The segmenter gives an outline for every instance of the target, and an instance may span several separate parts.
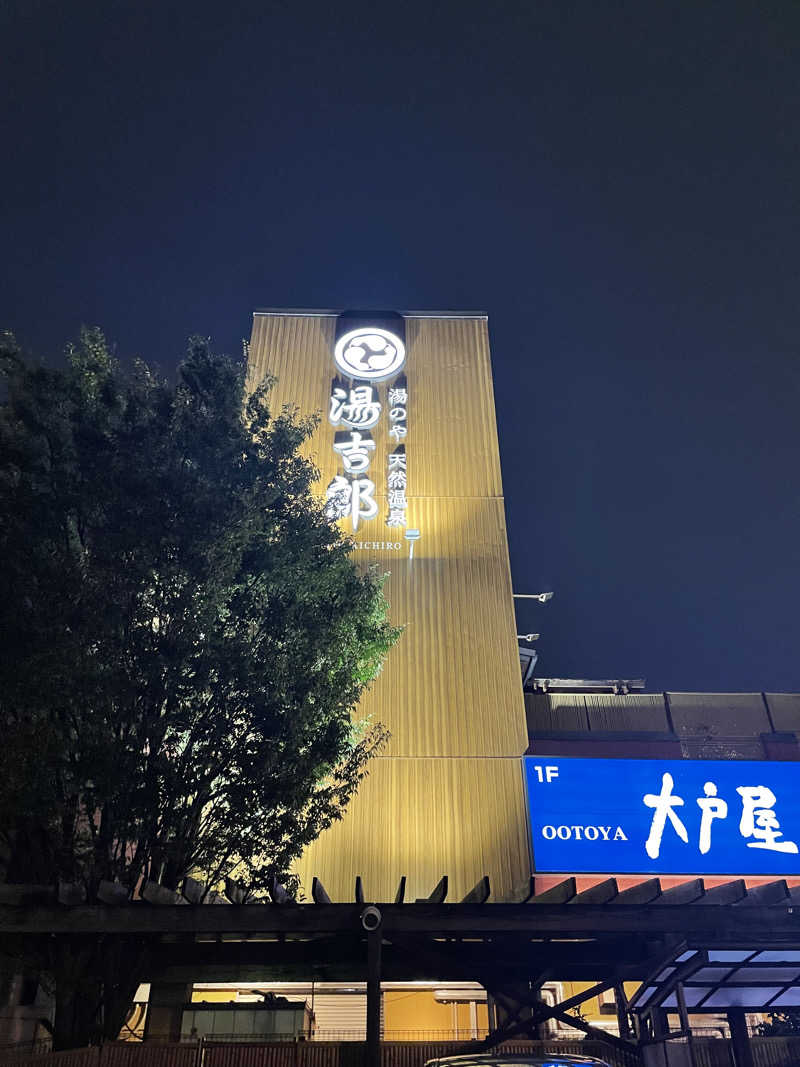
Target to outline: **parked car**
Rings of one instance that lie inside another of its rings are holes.
[[[563,1054],[538,1055],[532,1054],[507,1054],[476,1053],[444,1057],[428,1060],[424,1067],[610,1067],[606,1062],[595,1058]]]

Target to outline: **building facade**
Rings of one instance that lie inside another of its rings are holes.
[[[426,898],[446,874],[449,901],[460,901],[487,875],[493,902],[517,902],[574,878],[573,895],[595,890],[599,904],[658,875],[660,892],[703,876],[706,890],[740,876],[749,888],[784,879],[789,888],[800,886],[800,792],[792,775],[800,755],[800,694],[631,693],[627,684],[560,683],[532,676],[532,656],[521,670],[510,575],[486,316],[478,314],[363,313],[270,310],[255,312],[249,350],[249,386],[274,377],[270,406],[290,405],[302,416],[321,416],[304,450],[320,472],[317,490],[330,518],[353,540],[353,560],[384,575],[392,622],[404,632],[355,714],[385,724],[392,736],[343,818],[309,847],[296,868],[307,900],[316,876],[334,902],[353,901],[357,875],[366,901],[392,901],[404,876],[406,902]],[[210,952],[189,985],[186,974],[143,989],[123,1037],[178,1040],[232,1025],[239,1037],[262,1033],[264,998],[284,998],[299,1014],[304,1038],[364,1040],[367,991],[360,982],[287,981],[260,962],[247,976],[223,970]],[[486,1036],[495,1010],[480,984],[442,973],[438,981],[385,983],[381,1015],[384,1037],[396,1040],[468,1039]],[[16,977],[4,992],[0,1043],[35,1039],[53,1008],[36,981]],[[583,1005],[584,1016],[600,1029],[619,1034],[618,1003],[609,989]],[[590,986],[549,975],[539,994],[557,1004]],[[547,1025],[567,1037],[570,1027],[562,1018]],[[696,1019],[699,1026],[725,1026],[724,1018]]]

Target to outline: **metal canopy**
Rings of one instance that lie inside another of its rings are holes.
[[[680,1009],[678,985],[682,986],[685,1007],[693,1013],[718,1013],[737,1008],[752,1012],[779,1011],[800,1007],[800,939],[794,944],[789,943],[766,949],[751,946],[716,948],[689,948],[675,955],[674,959],[648,978],[630,1001],[630,1009],[639,1014],[658,1009],[675,1012]]]
[[[516,903],[489,903],[489,878],[484,878],[458,903],[447,903],[448,881],[444,876],[427,897],[405,904],[405,882],[402,878],[394,902],[371,904],[361,878],[355,879],[353,903],[334,903],[317,878],[312,887],[313,904],[246,902],[246,891],[232,882],[226,887],[228,905],[215,893],[212,906],[203,905],[203,886],[186,884],[183,895],[153,884],[144,888],[144,900],[128,901],[119,887],[103,883],[97,893],[102,903],[88,904],[68,886],[57,895],[49,887],[0,887],[0,942],[11,951],[19,938],[115,939],[117,951],[135,953],[150,981],[367,979],[367,1040],[371,1064],[377,1065],[380,1024],[380,980],[478,980],[504,1014],[482,1045],[487,1048],[522,1035],[535,1036],[538,1024],[556,1018],[627,1053],[631,1048],[630,1010],[648,1026],[675,1006],[685,1019],[687,1010],[738,1012],[800,1006],[800,892],[781,879],[749,890],[741,879],[707,889],[701,878],[665,890],[655,877],[621,891],[612,877],[578,893],[574,877],[538,894],[532,877],[528,893]],[[614,990],[621,1038],[597,1030],[571,1012],[585,1000],[607,990]],[[558,1005],[545,1004],[539,993],[544,982],[555,979],[596,983]],[[633,1005],[626,1002],[624,982],[644,982]]]

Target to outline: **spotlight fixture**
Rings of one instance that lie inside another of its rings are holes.
[[[414,542],[420,538],[421,534],[419,529],[409,529],[411,528],[405,530],[404,536],[407,541],[409,541],[409,560],[413,559],[414,549]]]

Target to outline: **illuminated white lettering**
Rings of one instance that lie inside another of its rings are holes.
[[[579,841],[584,840],[595,841],[602,837],[605,842],[616,841],[628,841],[627,837],[621,826],[617,825],[612,836],[612,826],[578,825],[561,825],[557,826],[547,825],[542,828],[541,832],[543,837],[548,840],[559,839],[564,841],[573,840]]]
[[[378,506],[374,499],[375,484],[368,478],[358,478],[350,480],[338,474],[329,484],[326,490],[325,514],[332,522],[351,515],[353,531],[357,530],[360,521],[374,518],[378,510]]]
[[[375,483],[367,476],[377,448],[368,431],[379,422],[383,410],[378,383],[388,382],[400,373],[406,358],[405,344],[397,335],[381,327],[363,326],[345,333],[334,345],[334,361],[343,375],[333,382],[329,399],[328,419],[333,426],[347,428],[336,433],[333,448],[341,460],[344,476],[337,474],[326,490],[325,514],[330,519],[335,521],[350,516],[354,532],[361,522],[374,518],[378,510],[374,497],[376,490]],[[408,526],[407,465],[404,442],[408,434],[407,422],[409,397],[405,379],[401,377],[400,384],[386,385],[387,434],[391,441],[386,478],[387,527],[404,528]],[[357,550],[398,551],[404,548],[403,542],[357,542]]]
[[[375,392],[372,386],[362,385],[355,387],[348,392],[340,387],[335,387],[330,397],[329,420],[334,426],[342,423],[353,428],[370,428],[378,422],[381,410],[381,406],[375,397]]]
[[[777,841],[783,836],[778,819],[773,809],[776,802],[776,795],[767,787],[761,785],[752,787],[736,787],[742,799],[743,806],[739,829],[742,837],[752,837],[756,839],[748,842],[746,847],[784,853],[798,854],[798,845],[793,841]]]
[[[714,819],[723,819],[727,817],[728,809],[727,802],[717,796],[717,785],[712,782],[706,782],[704,786],[705,797],[696,799],[702,813],[699,834],[699,850],[701,854],[706,854],[711,849],[711,826]]]
[[[651,859],[659,858],[661,842],[667,820],[669,820],[675,832],[684,843],[688,843],[688,833],[685,826],[675,813],[673,809],[684,805],[684,799],[672,793],[674,782],[671,773],[665,772],[662,777],[662,787],[659,794],[644,794],[643,801],[645,805],[654,809],[650,830],[645,845],[646,852]]]
[[[360,432],[352,431],[348,439],[336,441],[333,446],[334,451],[340,454],[345,470],[349,473],[362,473],[368,468],[370,460],[369,453],[374,451],[376,447],[375,442],[368,438],[363,438]]]

